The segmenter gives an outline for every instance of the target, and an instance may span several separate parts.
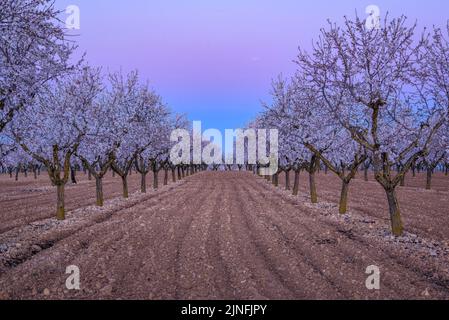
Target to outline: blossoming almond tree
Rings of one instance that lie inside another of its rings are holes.
[[[448,155],[449,151],[449,51],[449,20],[444,31],[440,28],[434,27],[431,36],[431,40],[426,41],[419,54],[419,58],[422,62],[422,68],[417,71],[417,75],[426,80],[418,87],[418,96],[425,114],[432,112],[437,109],[437,116],[441,117],[440,121],[445,122],[430,142],[429,151],[423,158],[423,163],[426,168],[427,176],[426,189],[430,189],[432,174],[435,169],[440,162],[444,162]]]
[[[319,166],[319,159],[305,147],[304,141],[304,137],[307,136],[311,126],[305,124],[304,120],[308,112],[298,112],[297,108],[298,104],[295,104],[295,87],[288,83],[282,77],[278,77],[277,81],[273,81],[272,88],[272,105],[265,105],[265,112],[260,115],[257,120],[258,126],[262,128],[275,128],[279,130],[280,157],[284,160],[289,159],[294,168],[295,174],[293,190],[294,195],[298,195],[299,181],[299,174],[301,169],[305,169],[309,174],[309,187],[311,202],[316,204],[318,197],[316,189],[315,174]],[[307,110],[305,108],[300,110]]]
[[[365,149],[372,160],[376,180],[385,190],[387,197],[393,234],[397,236],[402,235],[403,229],[400,209],[396,194],[396,187],[414,162],[425,154],[431,138],[440,128],[444,122],[438,109],[429,105],[425,110],[416,97],[417,88],[426,79],[417,72],[424,65],[418,54],[428,40],[423,36],[416,40],[416,25],[408,26],[405,17],[390,19],[386,16],[380,29],[367,29],[363,20],[357,17],[353,20],[346,18],[342,28],[330,22],[327,29],[322,29],[320,39],[315,43],[311,55],[301,50],[298,59],[298,72],[304,75],[309,83],[316,87],[327,111],[335,116],[339,124],[347,130],[353,139]],[[400,171],[393,171],[397,166]]]
[[[56,217],[61,220],[65,219],[64,196],[64,188],[69,178],[69,174],[72,157],[77,151],[83,138],[85,138],[89,124],[85,115],[89,114],[89,110],[92,106],[102,87],[98,70],[87,67],[74,71],[63,78],[49,83],[41,90],[32,104],[24,110],[19,111],[18,117],[11,127],[11,132],[17,144],[21,146],[23,150],[46,167],[52,184],[57,187],[57,204]]]
[[[139,149],[139,151],[136,157],[136,169],[141,175],[141,192],[146,192],[146,188],[145,175],[151,170],[153,174],[153,188],[158,190],[159,184],[158,173],[162,168],[169,152],[170,145],[171,119],[169,109],[159,100],[157,104],[153,110],[151,115],[147,114],[146,120],[140,124],[141,126],[141,133],[139,136],[138,145],[135,147]]]
[[[342,185],[339,209],[342,214],[347,212],[347,198],[350,181],[354,178],[358,168],[367,158],[364,148],[353,141],[348,133],[343,127],[339,126],[338,122],[332,114],[326,111],[313,88],[309,87],[299,74],[291,83],[287,84],[286,80],[280,78],[273,84],[273,104],[265,114],[273,119],[267,123],[272,126],[277,124],[282,135],[281,143],[281,149],[290,152],[294,145],[298,151],[303,147],[302,156],[298,152],[295,156],[289,155],[281,155],[290,159],[309,158],[308,162],[303,160],[304,168],[309,174],[309,180],[310,194],[312,203],[316,203],[318,199],[315,180],[315,173],[319,166],[319,160],[342,180]],[[294,180],[297,181],[297,175]]]
[[[449,150],[449,127],[446,123],[432,138],[431,142],[429,144],[429,150],[427,154],[423,158],[423,164],[426,170],[426,189],[429,190],[431,189],[432,177],[433,174],[438,165],[442,163],[447,157]]]
[[[326,168],[330,170],[338,176],[342,183],[339,205],[339,211],[342,215],[347,212],[347,202],[349,186],[351,181],[355,176],[359,167],[367,158],[365,148],[352,140],[350,135],[344,127],[340,126],[338,120],[333,113],[329,113],[324,106],[325,102],[319,98],[319,94],[315,88],[309,86],[301,74],[298,74],[291,85],[294,87],[294,110],[292,111],[293,119],[297,119],[295,126],[303,128],[303,134],[298,136],[299,142],[303,144],[313,155],[323,163]]]
[[[116,101],[114,95],[104,89],[103,92],[96,100],[83,116],[86,122],[86,133],[79,146],[76,155],[81,161],[83,165],[95,179],[96,185],[96,206],[103,206],[104,202],[103,185],[103,179],[115,158],[115,152],[120,142],[121,136],[121,132],[115,126],[115,119]]]
[[[111,165],[113,170],[121,177],[123,188],[123,197],[128,199],[128,189],[127,178],[134,164],[137,166],[137,170],[141,173],[141,191],[146,192],[146,182],[145,178],[148,171],[148,167],[149,155],[145,153],[156,150],[155,144],[161,141],[160,135],[168,132],[164,129],[169,121],[165,120],[170,116],[170,111],[163,103],[161,97],[153,91],[146,85],[139,84],[138,72],[133,72],[125,77],[120,73],[111,74],[112,89],[117,100],[116,109],[115,126],[122,132],[120,141],[117,149],[115,153],[115,158]]]
[[[55,9],[53,1],[47,0],[1,0],[0,5],[0,134],[20,109],[29,104],[40,88],[48,81],[56,78],[72,68],[69,58],[76,46],[71,42],[67,41],[64,28],[58,17],[59,11]],[[0,136],[0,147],[3,142]]]
[[[30,166],[35,166],[35,164],[32,157],[20,148],[16,148],[11,150],[0,159],[0,162],[3,168],[4,166],[12,179],[13,172],[15,172],[15,181],[19,181],[19,174],[22,169],[26,176],[27,171]],[[34,174],[37,175],[37,172]]]

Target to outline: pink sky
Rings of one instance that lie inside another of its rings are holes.
[[[189,114],[190,120],[203,120],[203,126],[221,129],[241,127],[260,110],[260,99],[267,100],[271,79],[282,73],[289,76],[296,68],[292,60],[296,57],[298,45],[308,47],[328,18],[341,22],[343,15],[354,16],[356,9],[360,16],[365,16],[365,8],[373,3],[381,9],[381,13],[388,11],[395,16],[404,14],[412,20],[418,19],[421,25],[443,25],[449,17],[449,1],[444,0],[410,1],[389,0],[372,2],[357,0],[329,1],[318,0],[312,1],[263,1],[259,0],[221,1],[204,0],[200,1],[96,0],[56,0],[56,6],[63,8],[70,4],[77,5],[81,11],[81,28],[77,33],[80,50],[87,52],[87,59],[92,64],[112,70],[125,70],[138,69],[144,79],[149,79],[151,84],[175,110]]]

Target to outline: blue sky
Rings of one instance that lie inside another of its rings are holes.
[[[308,48],[328,19],[341,22],[343,15],[354,16],[356,10],[360,16],[365,16],[365,8],[369,5],[377,5],[383,14],[388,11],[393,16],[404,14],[412,21],[418,19],[420,26],[444,25],[449,17],[449,0],[381,1],[344,0],[336,1],[301,1],[231,0],[225,1],[195,0],[187,1],[115,0],[56,0],[56,6],[62,9],[69,5],[78,5],[81,13],[81,27],[76,38],[81,51],[85,51],[89,62],[106,70],[139,70],[142,78],[149,80],[151,85],[175,111],[188,114],[190,120],[201,120],[204,128],[216,128],[221,130],[241,127],[255,116],[261,108],[260,100],[269,101],[270,80],[281,73],[287,76],[295,71],[294,61],[299,46]]]

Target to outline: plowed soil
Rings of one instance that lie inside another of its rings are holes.
[[[390,236],[385,194],[374,181],[366,182],[359,178],[352,182],[349,197],[349,213],[343,216],[338,214],[339,180],[330,174],[318,176],[319,204],[310,204],[307,192],[306,176],[302,173],[300,196],[294,196],[281,185],[277,189],[265,180],[248,172],[202,172],[154,191],[149,184],[147,194],[138,193],[140,176],[133,174],[129,181],[131,196],[126,200],[121,198],[121,184],[117,178],[107,177],[104,188],[107,199],[103,208],[95,208],[95,183],[81,176],[78,184],[67,188],[67,219],[61,222],[54,219],[55,192],[44,176],[35,181],[31,177],[15,182],[3,175],[0,180],[0,299],[393,299],[449,299],[449,177],[435,175],[433,190],[425,191],[423,176],[407,178],[407,186],[398,190],[406,231],[403,237],[395,238]],[[65,285],[67,277],[66,266],[79,266],[81,290],[68,290]],[[380,269],[380,290],[369,290],[366,286],[366,268],[373,265]]]

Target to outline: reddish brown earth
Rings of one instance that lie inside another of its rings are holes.
[[[422,190],[423,177],[407,178],[407,187],[400,188],[399,193],[406,230],[404,237],[390,237],[385,196],[375,182],[367,182],[357,179],[351,183],[349,213],[344,216],[338,215],[337,202],[340,184],[334,176],[321,174],[318,179],[319,205],[309,204],[305,174],[301,178],[301,194],[295,197],[281,187],[275,188],[263,179],[246,172],[202,172],[154,191],[149,188],[148,194],[133,193],[128,200],[122,200],[120,180],[109,177],[105,183],[106,205],[101,209],[94,207],[94,183],[81,176],[79,185],[67,187],[67,219],[62,222],[53,219],[55,194],[44,176],[34,182],[32,178],[15,182],[4,176],[0,178],[0,299],[291,299],[387,299],[391,298],[420,299],[449,299],[449,178],[439,175],[434,178],[435,191]],[[81,274],[81,290],[70,291],[65,288],[66,268],[69,264],[78,266]],[[366,268],[372,264],[381,268],[381,290],[368,290],[365,285]],[[133,175],[130,180],[130,191],[137,191],[139,184],[139,175]]]

